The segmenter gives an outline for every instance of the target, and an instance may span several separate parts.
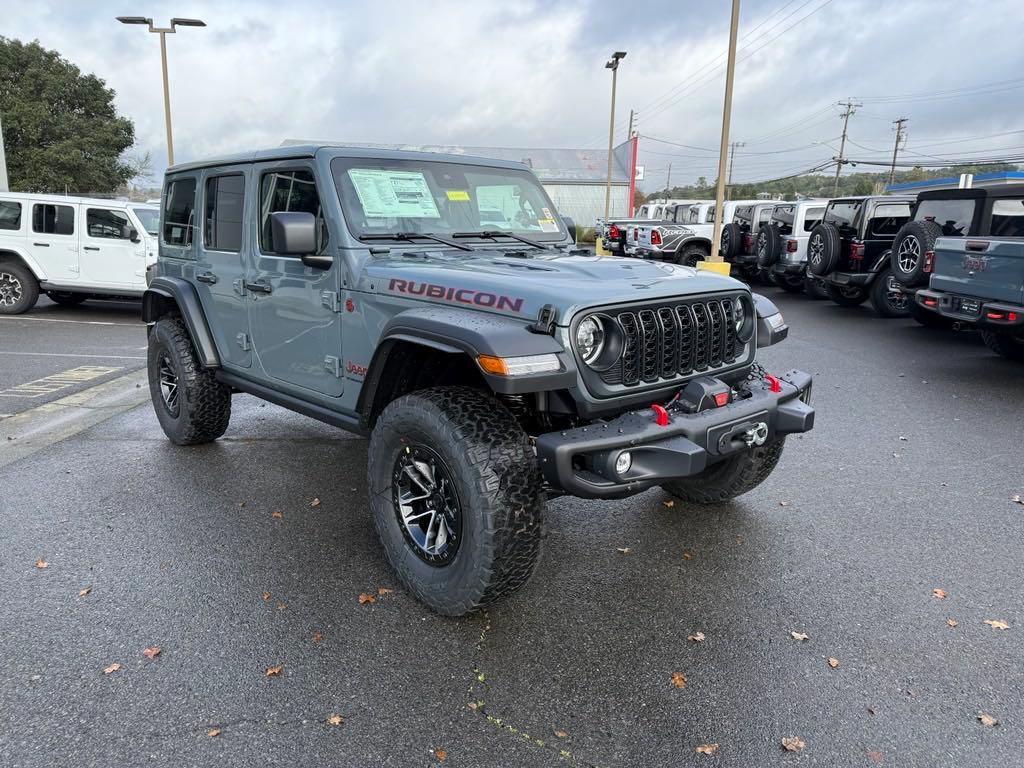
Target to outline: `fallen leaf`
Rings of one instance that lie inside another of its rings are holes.
[[[692,553],[688,551],[684,551],[682,556],[685,560],[689,560],[692,559]]]
[[[1009,625],[1007,622],[1000,620],[984,620],[984,623],[988,625],[994,629],[1005,630],[1009,629]]]
[[[790,502],[788,501],[780,501],[778,506],[785,507],[789,506]]]
[[[802,633],[791,631],[791,635],[794,640],[799,641],[805,641],[809,639],[809,635]]]
[[[555,729],[553,732],[556,737],[564,739],[568,737],[568,734],[565,730]]]
[[[313,498],[311,502],[310,503],[310,507],[315,508],[320,506],[321,502],[319,498]]]
[[[1024,497],[1017,495],[1013,495],[1010,500],[1015,503],[1019,504],[1024,505]]]
[[[940,588],[936,588],[932,590],[933,596],[938,599],[946,599],[948,595],[946,591]]]
[[[277,603],[277,609],[280,610],[285,610],[288,606],[284,603]]]
[[[337,714],[333,714],[327,719],[327,723],[333,726],[340,726],[344,721],[343,717]]]
[[[876,714],[876,710],[872,707],[867,707],[866,710],[869,714],[873,716]]]
[[[977,718],[981,723],[981,724],[987,727],[993,727],[999,725],[999,721],[995,718],[985,713],[978,713]]]
[[[661,503],[667,508],[672,508],[675,504],[674,500],[665,500]]]
[[[271,593],[267,591],[263,591],[262,597],[264,601],[268,601],[271,597]]]
[[[949,618],[946,622],[949,627],[957,627],[958,623],[956,619]]]
[[[47,568],[49,564],[46,560],[42,559],[37,559],[35,566],[38,569],[43,569]]]
[[[687,683],[687,679],[683,673],[679,672],[674,672],[671,676],[671,681],[674,686],[681,689],[685,688]]]
[[[359,604],[375,603],[377,598],[373,594],[367,593],[361,593],[358,598]]]
[[[161,653],[161,647],[157,646],[152,646],[144,649],[143,654],[146,658],[153,659]]]
[[[318,643],[322,641],[323,637],[322,633],[318,631],[313,633],[312,639],[314,643]]]
[[[121,665],[118,663],[113,663],[104,669],[103,672],[105,674],[110,674],[115,672],[121,669]]]
[[[84,597],[90,594],[92,588],[90,587],[86,587],[82,589],[81,589],[78,594],[79,597]]]
[[[700,754],[711,755],[715,755],[719,747],[719,743],[710,743],[696,746],[696,753]]]
[[[378,596],[383,596],[392,593],[394,590],[390,588],[383,587],[379,587],[377,591]]]
[[[884,756],[882,752],[878,751],[868,751],[866,754],[869,759],[876,764],[882,764]]]
[[[803,740],[796,736],[792,736],[790,737],[785,737],[781,740],[782,746],[786,751],[793,752],[800,752],[807,746]]]
[[[446,750],[439,748],[434,750],[434,753],[437,758],[439,762],[444,762],[447,756]]]
[[[275,677],[280,675],[283,670],[284,665],[282,663],[281,665],[273,666],[267,668],[265,673],[266,677]]]
[[[273,518],[279,519],[283,519],[283,512],[281,511],[273,511],[271,514]]]
[[[699,631],[689,636],[688,635],[687,640],[697,643],[703,642],[705,639],[705,634]]]
[[[617,548],[617,552],[621,553],[622,554],[629,554],[632,550],[628,547],[625,547],[621,548]]]
[[[219,736],[221,733],[221,729],[217,728],[211,728],[206,731],[206,736],[213,738]]]
[[[837,658],[833,657],[829,657],[827,661],[829,666],[834,669],[840,666],[840,662]]]
[[[243,508],[246,506],[246,502],[244,501],[240,502],[239,503],[239,508]]]

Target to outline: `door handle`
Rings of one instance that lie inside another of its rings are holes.
[[[989,242],[983,241],[968,241],[965,246],[966,250],[974,252],[982,252],[987,250],[989,246]]]
[[[84,245],[83,250],[90,251],[98,251],[101,249],[98,247],[89,246],[85,246]]]
[[[48,243],[35,242],[34,241],[33,246],[42,247],[50,247],[50,244]]]
[[[213,273],[208,271],[199,274],[196,276],[196,280],[203,283],[210,284],[214,284],[218,282],[218,277]]]
[[[268,294],[272,293],[272,287],[267,283],[263,281],[257,281],[251,282],[245,280],[243,284],[245,289],[254,292]]]

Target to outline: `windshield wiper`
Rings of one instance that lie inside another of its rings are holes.
[[[548,250],[548,246],[538,241],[509,232],[497,230],[475,232],[458,232],[453,234],[453,237],[477,237],[495,240],[499,237],[506,237],[531,246],[544,250]]]
[[[416,239],[425,239],[430,240],[458,249],[466,251],[473,251],[473,248],[465,244],[456,242],[447,238],[432,233],[414,232],[398,232],[400,233],[376,234],[369,234],[360,236],[359,240],[363,241],[384,240],[394,240],[410,242]]]

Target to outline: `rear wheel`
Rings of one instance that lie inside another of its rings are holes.
[[[11,262],[0,263],[0,314],[12,315],[25,313],[33,307],[38,299],[39,291],[38,283],[30,271],[20,264]]]
[[[698,263],[707,259],[709,254],[705,248],[695,245],[684,247],[678,259],[677,263],[691,267],[696,267]]]
[[[904,318],[910,316],[910,307],[913,302],[913,298],[902,290],[900,284],[895,280],[891,267],[886,267],[876,278],[870,289],[870,297],[872,305],[879,315],[886,318]]]
[[[75,306],[80,304],[88,298],[87,295],[78,293],[59,291],[51,291],[46,294],[51,301],[63,306]]]
[[[760,226],[755,247],[758,266],[764,269],[768,269],[778,261],[781,250],[780,236],[778,227],[771,223],[765,223]]]
[[[742,233],[738,224],[734,222],[729,222],[723,226],[721,234],[720,247],[720,253],[725,260],[731,260],[738,253],[742,237]]]
[[[509,411],[493,397],[466,387],[440,387],[407,394],[389,404],[378,419],[370,438],[368,470],[372,515],[386,555],[401,582],[412,595],[436,612],[454,617],[479,609],[515,591],[530,578],[540,554],[545,501],[542,482],[530,440]]]
[[[1024,336],[1019,336],[1006,332],[995,332],[988,330],[981,330],[981,336],[986,346],[995,353],[1014,361],[1024,362]]]
[[[924,270],[924,254],[934,249],[935,240],[943,233],[941,227],[936,222],[923,220],[907,222],[900,228],[893,243],[890,259],[892,274],[897,281],[909,287],[926,285],[928,277]]]
[[[841,242],[838,230],[833,224],[819,223],[812,230],[808,240],[808,266],[811,273],[818,276],[828,275],[839,266]]]
[[[784,438],[775,442],[752,448],[734,457],[712,465],[696,475],[665,483],[661,487],[671,495],[685,502],[697,504],[711,504],[729,500],[749,491],[764,481],[775,468],[781,456],[784,445]]]
[[[837,286],[829,284],[827,288],[829,297],[838,305],[846,307],[855,307],[861,305],[867,300],[869,295],[868,291],[858,287],[846,286]]]

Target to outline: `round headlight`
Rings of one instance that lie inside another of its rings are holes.
[[[588,364],[596,360],[602,349],[604,344],[605,333],[600,319],[594,316],[589,316],[579,323],[576,332],[576,341],[577,349],[584,362]]]
[[[741,298],[735,301],[733,314],[735,331],[739,333],[743,327],[746,317],[745,304]]]

